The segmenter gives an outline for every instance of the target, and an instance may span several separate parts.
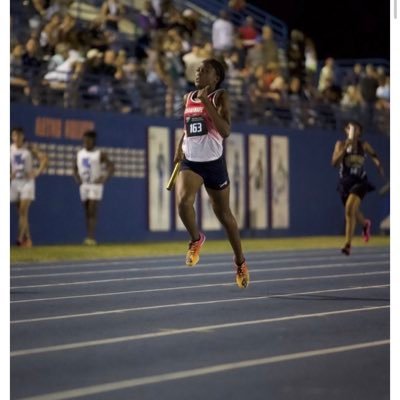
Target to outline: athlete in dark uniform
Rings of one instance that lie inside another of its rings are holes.
[[[184,99],[184,133],[176,151],[174,162],[181,162],[181,168],[177,180],[177,196],[179,215],[191,237],[185,263],[190,267],[198,264],[200,249],[205,240],[205,235],[198,229],[194,207],[195,195],[204,183],[215,214],[225,229],[235,255],[234,260],[236,271],[236,282],[239,287],[244,288],[249,284],[249,273],[242,250],[239,232],[236,221],[229,207],[229,200],[230,184],[223,151],[223,141],[230,135],[230,112],[227,91],[218,88],[225,77],[224,68],[221,63],[214,59],[209,59],[202,62],[196,73],[195,83],[198,90],[188,93]]]
[[[377,154],[368,142],[360,140],[362,132],[362,126],[357,122],[352,121],[346,125],[345,130],[347,137],[346,141],[337,141],[332,156],[332,165],[339,168],[339,181],[337,189],[340,194],[345,210],[346,227],[345,234],[345,244],[341,251],[346,255],[350,255],[351,243],[354,233],[355,227],[357,220],[363,227],[363,234],[365,242],[369,240],[371,222],[363,216],[360,210],[361,201],[368,192],[375,190],[375,188],[368,180],[364,165],[368,154],[383,178],[384,174],[383,168]]]

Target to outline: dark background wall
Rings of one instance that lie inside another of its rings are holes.
[[[245,229],[242,236],[286,236],[309,235],[333,235],[342,234],[344,225],[342,205],[336,191],[337,171],[329,165],[334,144],[340,137],[340,133],[328,131],[298,131],[241,124],[233,125],[233,131],[245,134],[256,133],[268,135],[284,135],[289,138],[290,160],[290,228],[283,230],[268,229],[256,232]],[[147,148],[147,131],[149,126],[165,126],[170,128],[171,159],[173,150],[173,135],[175,128],[181,127],[181,121],[158,118],[142,118],[126,115],[28,106],[13,104],[11,108],[11,126],[23,126],[28,140],[37,142],[60,143],[79,145],[81,140],[73,140],[38,137],[34,135],[36,117],[45,117],[93,121],[99,136],[98,146]],[[101,242],[124,242],[186,238],[185,233],[175,231],[174,225],[169,233],[153,233],[148,230],[148,182],[146,178],[113,178],[107,183],[103,200],[101,204],[97,238]],[[85,235],[83,212],[80,202],[78,188],[71,176],[57,176],[43,175],[36,181],[36,199],[31,208],[31,216],[32,234],[35,244],[80,243]],[[375,232],[380,222],[388,212],[388,199],[375,193],[368,195],[363,205],[364,213],[373,219]],[[378,135],[370,135],[365,138],[371,143],[383,160],[386,171],[389,171],[389,138]],[[383,184],[369,160],[367,166],[370,178],[379,187]],[[16,214],[13,208],[11,215],[11,239],[16,237]],[[222,232],[215,232],[210,237],[224,236]],[[174,205],[172,200],[170,213],[174,214]]]

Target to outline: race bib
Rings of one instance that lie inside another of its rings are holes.
[[[199,136],[206,135],[207,133],[206,122],[205,124],[204,118],[200,116],[201,117],[191,117],[187,118],[186,123],[186,133],[188,137]]]

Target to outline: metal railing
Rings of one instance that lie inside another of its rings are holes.
[[[237,26],[240,26],[244,21],[247,16],[253,17],[256,26],[260,31],[263,25],[270,25],[274,32],[274,37],[279,47],[286,48],[288,39],[288,29],[286,24],[278,18],[250,4],[246,4],[246,6],[241,12],[231,12],[231,21]],[[200,14],[200,23],[203,31],[210,36],[212,24],[218,16],[220,11],[227,8],[227,0],[176,0],[176,3],[181,9],[188,8],[195,10]]]

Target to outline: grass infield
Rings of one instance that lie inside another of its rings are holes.
[[[72,245],[35,246],[29,249],[25,248],[11,247],[10,255],[11,264],[20,263],[29,263],[51,261],[62,261],[106,259],[159,256],[174,255],[180,255],[185,256],[187,248],[187,241],[177,242],[157,242],[122,244],[100,244],[96,246]],[[344,240],[342,236],[279,238],[257,239],[242,239],[244,252],[307,249],[316,249],[341,248]],[[201,254],[233,253],[227,240],[210,240],[206,241]],[[359,237],[353,241],[353,247],[378,246],[389,247],[390,238],[386,236],[374,236],[367,245]]]

